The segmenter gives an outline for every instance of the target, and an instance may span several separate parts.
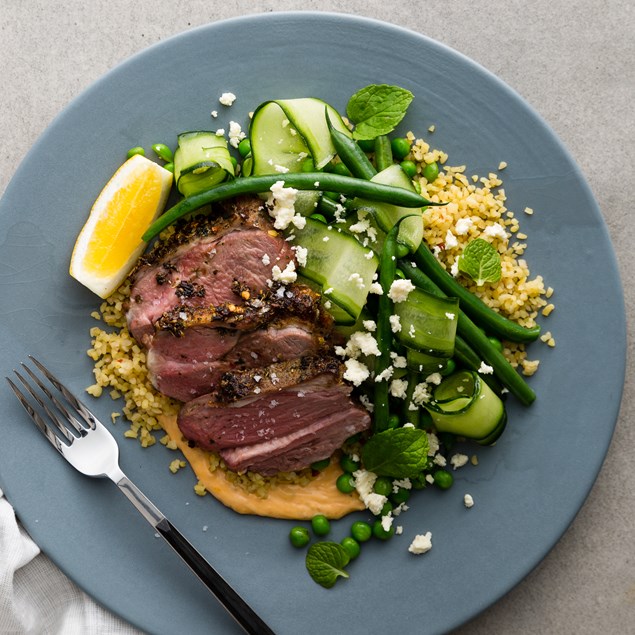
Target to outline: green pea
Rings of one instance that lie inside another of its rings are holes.
[[[405,173],[411,179],[415,177],[417,173],[417,169],[416,165],[413,161],[405,160],[400,163],[401,168]]]
[[[503,351],[503,345],[501,341],[497,338],[491,336],[487,338],[492,345],[498,352],[502,353]]]
[[[314,172],[315,172],[315,167],[312,157],[311,159],[310,157],[305,159],[302,163],[301,167],[301,171],[305,173]]]
[[[391,415],[390,416],[388,422],[388,427],[389,429],[393,429],[397,428],[401,426],[401,423],[399,415],[395,414]]]
[[[423,168],[422,173],[425,179],[430,183],[434,182],[438,176],[439,172],[439,167],[436,161],[432,163],[428,164]]]
[[[294,547],[299,548],[306,546],[309,542],[310,538],[308,528],[300,526],[295,526],[290,530],[289,534],[289,538],[291,543]]]
[[[345,472],[353,473],[358,470],[360,466],[359,462],[354,460],[350,455],[344,454],[340,460],[340,465]]]
[[[373,152],[374,150],[374,139],[369,139],[371,140],[358,140],[357,142],[360,147],[364,152],[369,153]]]
[[[340,162],[339,162],[334,165],[333,169],[333,173],[345,176],[351,176],[351,173],[349,169],[344,163]]]
[[[132,156],[137,155],[145,156],[145,152],[144,148],[140,146],[135,146],[137,147],[130,148],[127,153],[127,158],[131,158]]]
[[[454,373],[456,369],[456,363],[454,359],[453,358],[449,358],[446,363],[445,367],[439,372],[443,376],[448,376]]]
[[[173,162],[173,154],[170,148],[166,145],[161,143],[151,145],[153,150],[157,156],[166,162]]]
[[[352,524],[351,529],[351,535],[357,542],[362,543],[367,541],[371,538],[373,533],[372,528],[367,522],[361,521],[357,521]]]
[[[346,494],[351,493],[355,490],[355,483],[351,473],[345,472],[337,478],[336,482],[336,486],[339,491]]]
[[[339,542],[343,548],[346,552],[351,560],[355,559],[359,556],[361,549],[360,545],[354,538],[350,537],[346,537]]]
[[[453,485],[454,479],[451,473],[446,470],[437,470],[433,475],[434,481],[436,486],[443,490],[447,490]]]
[[[409,248],[404,244],[400,243],[397,243],[396,248],[396,254],[395,254],[397,258],[403,258],[409,254],[410,252]]]
[[[397,506],[408,501],[412,492],[408,489],[404,488],[398,488],[397,492],[393,492],[390,496],[391,501]]]
[[[392,513],[392,512],[394,508],[392,503],[388,500],[382,507],[381,511],[379,515],[380,516],[382,517]]]
[[[394,528],[391,524],[390,530],[386,531],[383,526],[380,519],[377,519],[373,524],[372,530],[375,537],[379,539],[384,541],[390,539],[394,534]]]
[[[410,142],[405,138],[396,137],[391,140],[391,147],[393,155],[396,159],[401,160],[405,158],[409,154],[410,150]]]
[[[325,459],[318,461],[315,462],[311,464],[311,468],[316,471],[321,471],[328,467],[330,464],[330,458],[325,458]]]
[[[174,173],[174,164],[172,162],[164,164],[163,168],[173,173]]]
[[[389,496],[392,492],[393,488],[392,481],[390,478],[383,476],[379,476],[376,480],[373,486],[373,491],[378,494],[384,496]]]
[[[251,144],[249,138],[244,138],[239,142],[238,147],[238,151],[240,155],[244,158],[248,156],[251,152]]]
[[[311,520],[311,525],[313,530],[315,534],[319,536],[323,536],[327,535],[330,531],[330,523],[325,515],[320,514],[315,516]]]

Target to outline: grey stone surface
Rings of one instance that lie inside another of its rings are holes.
[[[243,14],[284,10],[342,11],[398,24],[439,40],[479,62],[514,88],[540,113],[566,145],[585,174],[606,220],[619,262],[629,319],[633,317],[635,298],[632,282],[635,272],[631,249],[635,235],[635,214],[633,210],[635,149],[635,5],[628,0],[536,0],[532,2],[509,0],[389,3],[372,0],[255,1],[228,0],[222,4],[199,0],[114,0],[96,2],[32,0],[2,0],[0,7],[0,140],[0,192],[4,189],[23,156],[52,119],[75,96],[113,66],[146,46],[198,25]],[[633,379],[633,340],[629,335],[628,370],[620,419],[607,459],[596,484],[572,526],[548,556],[518,587],[458,632],[475,634],[540,633],[578,634],[611,633],[635,633],[635,453],[635,383]]]

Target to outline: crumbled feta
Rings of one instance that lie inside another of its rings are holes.
[[[432,548],[432,544],[431,539],[432,535],[430,531],[423,535],[416,535],[408,549],[409,552],[417,555],[422,554],[428,552]]]
[[[469,494],[466,493],[464,496],[464,504],[466,508],[470,508],[474,506],[474,502],[473,497]]]
[[[216,130],[215,133],[216,136],[224,136],[225,132],[225,130],[224,128],[220,128]]]
[[[488,226],[483,230],[482,235],[494,238],[499,238],[505,241],[508,237],[507,233],[503,226],[498,223],[494,223]]]
[[[374,411],[374,404],[372,403],[367,395],[362,394],[359,398],[360,401],[367,411],[371,413]]]
[[[372,259],[375,255],[374,251],[371,249],[366,253],[364,257],[368,260]]]
[[[363,282],[363,277],[358,273],[353,273],[349,276],[348,280],[349,282],[353,282],[358,289],[363,290],[365,287],[364,280]]]
[[[428,391],[428,387],[427,383],[423,382],[416,385],[412,395],[412,400],[416,405],[420,405],[430,399],[430,395]]]
[[[219,98],[219,102],[223,105],[228,107],[232,105],[236,99],[236,95],[230,92],[224,92]]]
[[[455,314],[450,312],[446,312],[445,315],[449,320],[454,320],[456,316],[455,315]]]
[[[390,395],[396,398],[403,399],[406,398],[408,382],[402,379],[394,379],[391,383],[389,389]]]
[[[434,478],[431,474],[427,474],[425,477],[426,482],[431,485],[432,485],[435,483]]]
[[[369,288],[369,293],[379,295],[383,295],[383,290],[381,284],[378,282],[372,282]]]
[[[274,170],[278,173],[287,173],[289,172],[289,168],[278,164],[275,164],[274,166]]]
[[[291,260],[286,266],[284,270],[281,270],[279,266],[275,264],[272,270],[272,278],[274,281],[278,281],[284,284],[295,282],[297,279],[297,274],[295,270],[295,263]]]
[[[455,227],[455,231],[456,235],[461,236],[466,235],[471,227],[474,225],[472,218],[466,217],[467,218],[462,218],[457,221]]]
[[[479,365],[478,373],[485,374],[493,374],[493,367],[492,367],[488,365],[484,363],[486,362],[481,362],[480,367]]]
[[[215,110],[212,110],[210,114],[212,118],[217,118],[218,114],[219,113]]]
[[[444,242],[445,248],[446,250],[454,248],[458,246],[458,242],[455,236],[452,232],[451,230],[447,230]]]
[[[440,447],[440,443],[438,437],[432,432],[427,432],[428,444],[429,448],[428,451],[428,456],[434,456],[438,451]]]
[[[395,333],[400,332],[402,327],[401,328],[400,316],[395,314],[394,314],[390,316],[389,317],[389,321],[391,329],[392,332]]]
[[[306,224],[306,219],[302,216],[295,213],[294,205],[298,193],[298,189],[284,187],[284,181],[278,181],[270,187],[271,193],[268,200],[269,212],[274,220],[274,228],[281,230],[285,229],[291,224],[301,230]]]
[[[458,468],[462,467],[468,463],[469,457],[464,454],[457,453],[450,458],[450,462],[454,470],[458,469]]]
[[[241,128],[240,124],[234,121],[230,121],[229,128],[229,143],[232,147],[237,148],[241,140],[243,140],[246,136],[245,132]]]
[[[386,532],[390,531],[391,528],[394,520],[392,515],[393,514],[389,513],[388,514],[381,517],[381,523],[382,527]]]
[[[368,355],[381,356],[377,341],[371,332],[357,331],[349,337],[345,349],[342,349],[344,356],[355,359],[362,355]]]
[[[395,527],[395,535],[401,535],[403,532],[403,527],[400,525]]]
[[[370,376],[370,372],[367,366],[355,359],[346,359],[345,364],[346,370],[343,375],[344,379],[351,382],[354,386],[359,386]]]
[[[409,328],[408,335],[412,338],[414,339],[416,335],[415,327],[412,323]]]
[[[356,490],[365,506],[375,515],[379,515],[383,507],[387,501],[387,497],[374,492],[373,487],[378,475],[362,469],[356,471],[352,474]]]
[[[265,253],[262,257],[262,264],[266,266],[270,264],[270,259],[269,255]]]
[[[450,268],[450,273],[453,277],[457,277],[459,273],[459,262],[457,258],[452,264]]]
[[[364,320],[362,323],[365,329],[370,332],[375,332],[377,327],[375,321],[371,320]]]
[[[438,453],[434,456],[433,460],[434,464],[435,464],[441,467],[445,467],[447,464],[447,460],[442,454]]]
[[[426,382],[431,383],[435,385],[439,385],[442,381],[442,377],[440,373],[434,373],[426,377]]]
[[[405,356],[398,355],[395,351],[391,351],[390,355],[393,362],[394,368],[407,368],[407,360]]]
[[[405,301],[412,290],[414,290],[415,286],[409,279],[396,279],[391,285],[388,296],[393,302],[398,303]]]
[[[296,260],[300,266],[306,266],[307,263],[308,249],[304,247],[300,246],[296,246],[295,251]]]
[[[387,368],[375,377],[375,382],[388,381],[392,376],[394,372],[394,368],[392,366],[388,366]]]

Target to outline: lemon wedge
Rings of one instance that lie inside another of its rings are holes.
[[[141,237],[149,225],[164,209],[172,183],[172,173],[141,155],[134,155],[117,170],[101,192],[93,205],[88,218],[77,239],[72,253],[69,271],[70,275],[102,298],[107,298],[120,286],[147,245]]]

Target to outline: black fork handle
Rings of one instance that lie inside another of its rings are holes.
[[[251,635],[275,635],[274,631],[267,625],[195,548],[169,521],[160,511],[123,473],[110,476],[120,489],[135,507],[166,541],[205,585],[245,631]]]

